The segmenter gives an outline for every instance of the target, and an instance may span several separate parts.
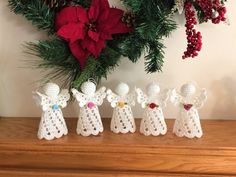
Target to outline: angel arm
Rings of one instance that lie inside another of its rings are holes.
[[[206,89],[202,89],[200,92],[199,96],[197,96],[194,100],[194,104],[195,108],[199,109],[200,108],[203,106],[207,99],[207,93]]]
[[[103,100],[106,96],[106,89],[107,88],[103,87],[101,88],[95,93],[95,97],[94,97],[96,104],[100,106],[101,104],[102,106]]]
[[[108,89],[106,93],[107,93],[107,98],[108,102],[112,103],[111,104],[112,109],[113,108],[116,107],[117,103],[119,99],[119,96],[112,92],[112,90]]]
[[[127,105],[134,106],[135,106],[135,98],[136,94],[134,90],[133,92],[127,95],[126,98],[126,102],[129,104]]]
[[[169,92],[171,92],[170,95],[171,93],[170,100],[175,106],[179,106],[182,100],[182,96],[178,93],[177,93],[176,89],[174,89]]]
[[[45,111],[49,109],[50,107],[51,105],[52,107],[52,102],[50,98],[47,96],[43,94],[40,94],[42,93],[35,91],[37,92],[33,92],[33,97],[36,101],[36,104],[39,106],[41,106],[43,111]]]
[[[167,103],[168,100],[170,96],[171,90],[167,89],[164,90],[164,91],[160,93],[159,98],[159,100],[158,100],[161,107],[166,107]]]
[[[67,89],[63,89],[60,94],[58,98],[59,105],[63,108],[67,106],[67,101],[70,99],[70,95],[68,90]]]
[[[144,92],[140,89],[138,88],[136,89],[137,97],[137,102],[142,105],[140,106],[143,108],[145,108],[146,105],[148,101],[147,95],[143,93]]]
[[[86,95],[85,95],[77,90],[75,89],[70,90],[72,91],[73,95],[76,99],[80,107],[81,107],[85,106],[87,102],[87,98]]]

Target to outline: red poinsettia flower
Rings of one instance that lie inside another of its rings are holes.
[[[88,56],[92,55],[97,58],[100,54],[103,48],[105,48],[105,40],[112,40],[112,35],[120,33],[127,33],[132,31],[132,28],[126,27],[128,26],[121,21],[124,11],[114,8],[110,8],[108,0],[93,0],[89,9],[87,10],[80,6],[73,6],[67,7],[63,9],[58,13],[56,17],[55,24],[57,32],[57,35],[63,38],[69,42],[69,46],[72,53],[80,63],[82,70],[84,67]]]

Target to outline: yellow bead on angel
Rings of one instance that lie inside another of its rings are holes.
[[[130,132],[133,133],[136,131],[136,127],[131,107],[135,105],[135,93],[130,93],[129,95],[129,87],[128,85],[124,83],[120,83],[115,90],[117,94],[113,93],[110,89],[108,90],[107,91],[107,100],[111,103],[111,107],[114,108],[110,127],[112,132],[117,133],[126,133]]]
[[[153,83],[148,85],[146,89],[147,93],[146,95],[141,89],[137,88],[136,90],[137,96],[137,100],[145,110],[144,111],[143,117],[141,121],[140,128],[140,132],[146,136],[152,135],[155,136],[162,135],[166,134],[167,130],[167,125],[166,125],[163,113],[162,108],[165,107],[169,96],[169,91],[167,90],[162,91],[164,92],[160,92],[160,88],[158,84]]]
[[[102,132],[104,130],[100,114],[98,108],[98,106],[102,105],[103,101],[103,100],[106,96],[106,88],[104,87],[100,88],[96,93],[96,83],[91,81],[87,81],[82,84],[81,89],[82,92],[77,91],[76,89],[72,89],[72,92],[77,101],[80,108],[77,125],[77,134],[84,136],[97,135]]]
[[[198,138],[202,137],[203,133],[202,130],[199,116],[198,111],[203,105],[207,98],[207,93],[205,89],[201,89],[197,95],[195,95],[196,91],[196,86],[192,83],[186,83],[181,87],[180,92],[179,94],[176,90],[177,89],[173,89],[171,95],[171,101],[175,106],[179,107],[180,111],[178,116],[175,121],[173,131],[178,137],[184,137],[192,138],[196,137]]]
[[[39,92],[34,92],[34,97],[36,100],[37,104],[41,106],[43,111],[41,118],[41,119],[38,132],[38,138],[41,139],[45,138],[47,140],[51,140],[55,138],[59,138],[63,136],[63,135],[67,135],[68,131],[63,115],[61,108],[65,108],[67,106],[67,102],[70,98],[70,94],[69,94],[68,90],[65,89],[60,92],[60,90],[59,86],[53,83],[47,83],[44,88],[45,94],[43,94]]]

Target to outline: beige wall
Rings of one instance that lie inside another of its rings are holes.
[[[180,86],[183,82],[194,80],[202,87],[206,87],[209,93],[209,98],[207,104],[201,111],[202,118],[215,119],[236,119],[236,104],[235,100],[236,96],[236,29],[236,1],[229,1],[227,4],[231,25],[229,26],[223,24],[215,26],[211,24],[205,24],[198,27],[201,31],[203,35],[203,48],[199,57],[195,59],[191,59],[184,61],[181,59],[182,53],[185,49],[185,39],[183,17],[176,17],[181,26],[174,32],[170,38],[165,40],[166,47],[165,64],[163,69],[163,73],[147,74],[143,71],[143,58],[135,65],[124,59],[114,73],[109,76],[107,81],[103,80],[102,84],[109,87],[114,88],[119,81],[123,81],[129,83],[132,88],[136,86],[144,88],[146,84],[152,81],[159,81],[163,87],[171,87]],[[12,14],[7,7],[7,0],[1,0],[0,3],[0,116],[40,116],[40,110],[35,105],[31,93],[38,86],[32,82],[40,78],[40,74],[38,70],[25,69],[25,64],[21,61],[30,58],[21,52],[23,48],[21,44],[26,41],[35,41],[46,37],[44,34],[38,31],[26,20],[23,17]],[[177,111],[171,104],[164,110],[167,117],[175,117]],[[111,110],[106,102],[101,110],[103,116],[111,116]],[[66,116],[75,116],[76,114],[73,105],[65,110]],[[138,117],[142,116],[140,106],[136,106],[134,110],[135,116]],[[112,4],[120,5],[113,2]]]

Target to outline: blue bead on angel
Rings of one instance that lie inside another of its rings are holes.
[[[129,94],[129,86],[125,83],[120,83],[116,88],[116,90],[115,90],[117,94],[113,93],[110,89],[108,90],[107,91],[107,100],[111,103],[111,107],[114,108],[110,127],[112,132],[117,133],[126,133],[130,132],[133,133],[136,131],[136,127],[131,107],[135,105],[135,92]]]
[[[68,130],[62,113],[61,108],[65,108],[67,106],[67,102],[70,98],[70,94],[69,94],[68,90],[65,89],[60,92],[60,90],[59,86],[53,83],[47,83],[44,88],[45,95],[37,91],[33,93],[35,99],[38,105],[42,107],[43,112],[42,114],[38,132],[38,138],[41,139],[45,138],[47,140],[51,140],[55,138],[59,138],[63,136],[68,134]]]
[[[104,130],[101,118],[99,111],[98,106],[102,105],[103,101],[106,96],[106,88],[104,87],[100,88],[96,93],[96,83],[90,80],[88,81],[83,83],[81,87],[81,89],[82,93],[75,89],[72,89],[72,92],[77,101],[80,108],[77,125],[77,134],[84,136],[97,135],[100,133]]]
[[[183,137],[192,138],[196,137],[198,138],[202,137],[203,133],[202,130],[199,116],[198,111],[203,105],[207,98],[207,94],[206,89],[200,89],[196,95],[196,85],[192,83],[186,83],[181,87],[180,92],[179,94],[176,90],[177,89],[173,89],[171,95],[171,102],[180,109],[179,114],[175,121],[173,129],[173,133],[174,133],[179,137]]]
[[[159,84],[152,83],[147,86],[146,91],[146,95],[141,89],[137,88],[136,90],[137,96],[137,100],[141,105],[141,107],[145,109],[144,112],[143,117],[141,121],[140,128],[140,133],[144,134],[146,136],[152,135],[155,136],[162,135],[166,134],[167,130],[167,125],[166,125],[162,109],[163,108],[165,107],[169,96],[169,90],[163,90],[161,93]]]

